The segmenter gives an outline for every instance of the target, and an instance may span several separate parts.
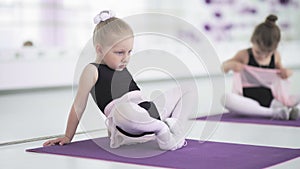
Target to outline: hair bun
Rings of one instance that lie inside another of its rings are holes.
[[[278,17],[274,15],[270,14],[272,15],[270,15],[267,17],[265,22],[269,22],[274,23],[277,21]]]

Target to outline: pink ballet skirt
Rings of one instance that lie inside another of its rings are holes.
[[[295,106],[299,102],[299,98],[294,95],[290,95],[289,91],[290,87],[290,83],[287,79],[283,79],[278,75],[279,71],[278,69],[271,69],[261,68],[245,65],[244,66],[243,70],[237,73],[237,72],[234,73],[232,89],[234,93],[241,95],[243,95],[243,90],[241,90],[245,87],[257,87],[261,86],[265,87],[270,88],[275,99],[277,100],[286,106],[291,107]]]

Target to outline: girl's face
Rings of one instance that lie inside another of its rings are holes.
[[[265,51],[260,48],[257,44],[253,44],[253,47],[252,48],[255,59],[259,60],[263,60],[268,58],[271,57],[274,51]]]
[[[133,47],[133,43],[134,39],[132,38],[128,38],[126,39],[121,41],[116,44],[109,49],[105,49],[104,47],[103,51],[108,51],[104,53],[104,56],[101,63],[105,64],[112,69],[119,71],[122,71],[127,65],[129,61],[130,55]]]

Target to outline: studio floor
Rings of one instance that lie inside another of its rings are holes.
[[[27,168],[30,169],[41,168],[45,169],[62,168],[79,169],[83,168],[87,169],[92,168],[129,168],[133,169],[142,168],[158,168],[146,166],[106,161],[80,158],[56,155],[33,153],[25,151],[26,149],[40,147],[47,139],[55,137],[64,133],[68,112],[72,102],[74,93],[71,86],[55,88],[14,91],[4,91],[0,92],[0,105],[1,109],[0,128],[0,168],[7,169]],[[188,138],[193,139],[200,139],[203,135],[203,130],[204,126],[209,124],[214,126],[208,140],[211,141],[241,144],[300,149],[300,127],[293,127],[269,125],[249,124],[222,122],[217,122],[197,121],[189,134]],[[87,108],[86,116],[83,120],[73,141],[88,139],[92,137],[107,136],[103,119],[97,112],[93,112],[95,106],[91,103]],[[201,77],[195,80],[199,89],[199,109],[200,115],[204,115],[210,111],[216,111],[210,108],[213,88],[209,79]],[[142,89],[148,97],[155,91],[169,88],[172,82],[166,81],[156,81],[152,82],[141,82]],[[300,157],[269,167],[274,169],[285,168],[300,168]],[[299,91],[300,87],[298,86],[300,77],[300,70],[295,70],[295,74],[291,80],[293,83],[292,89],[294,92]],[[223,81],[226,92],[230,87],[230,75]],[[95,120],[91,123],[88,122],[89,118]],[[219,77],[212,77],[222,81],[223,79]],[[97,121],[94,119],[95,115],[99,117]],[[96,113],[89,117],[90,112]]]

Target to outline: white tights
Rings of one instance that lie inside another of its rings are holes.
[[[197,99],[198,99],[196,91],[189,90],[186,86],[181,88],[174,88],[170,90],[165,91],[165,92],[154,99],[153,100],[157,108],[160,115],[161,120],[165,121],[164,120],[171,117],[183,120],[186,120],[190,115],[198,113],[197,112],[197,105],[194,103],[197,103]]]
[[[110,115],[112,118],[112,125],[110,129],[115,129],[116,126],[120,127],[123,130],[131,134],[137,135],[146,132],[153,132],[156,136],[159,147],[164,150],[174,150],[180,148],[184,145],[184,138],[177,138],[176,134],[172,133],[168,125],[162,121],[152,118],[145,109],[141,107],[134,103],[122,103],[115,106]],[[144,138],[138,139],[131,141],[132,139],[122,134],[115,130],[110,130],[112,131],[111,144],[113,148],[119,147],[121,145],[136,142],[143,142]]]
[[[189,129],[190,125],[187,125],[188,119],[191,112],[197,112],[197,105],[192,103],[197,103],[197,97],[194,92],[190,92],[185,88],[175,88],[165,92],[157,97],[153,101],[157,108],[160,115],[161,120],[158,120],[151,117],[145,109],[141,107],[136,103],[131,101],[127,102],[120,102],[116,104],[109,114],[109,123],[108,127],[112,133],[111,141],[112,139],[111,147],[117,147],[123,144],[129,143],[131,138],[124,136],[114,129],[116,125],[123,130],[131,134],[140,134],[146,132],[154,132],[156,136],[159,145],[161,149],[168,150],[174,150],[179,148],[183,146],[185,141],[185,136],[187,133],[187,129]]]
[[[270,107],[264,107],[260,105],[257,101],[250,98],[244,97],[237,94],[232,93],[228,94],[225,94],[223,102],[225,103],[225,108],[234,113],[241,114],[241,115],[254,116],[269,117],[273,117],[276,112],[277,109],[275,109],[276,106],[276,108],[282,105],[279,105],[275,106],[275,100],[273,100]]]

